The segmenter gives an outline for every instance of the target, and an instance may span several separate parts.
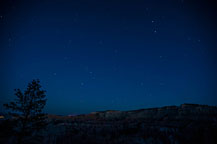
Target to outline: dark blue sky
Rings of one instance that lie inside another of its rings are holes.
[[[217,28],[217,12],[216,14],[217,5],[215,0],[128,0],[50,0],[2,0],[0,4],[0,101],[1,105],[14,99],[13,89],[18,88],[24,90],[28,83],[35,78],[39,78],[43,87],[47,92],[47,99],[46,112],[57,114],[77,114],[110,109],[123,110],[127,110],[168,105],[178,105],[184,103],[197,103],[202,104],[217,105],[217,60],[216,56],[217,52]]]

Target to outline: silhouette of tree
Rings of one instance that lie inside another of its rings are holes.
[[[38,80],[34,80],[30,83],[29,83],[27,88],[25,92],[23,94],[20,89],[15,89],[15,94],[17,98],[14,101],[7,104],[4,104],[5,107],[10,110],[9,113],[16,122],[16,126],[14,128],[15,134],[16,132],[17,142],[18,144],[29,143],[38,143],[41,139],[40,133],[42,129],[46,127],[47,123],[46,122],[46,114],[42,112],[43,109],[46,103],[46,98],[45,91],[41,89],[40,81]]]

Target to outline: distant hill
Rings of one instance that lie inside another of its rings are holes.
[[[147,119],[156,120],[181,119],[201,120],[205,120],[209,118],[214,118],[217,114],[217,108],[216,106],[212,106],[195,104],[183,104],[179,106],[166,106],[158,108],[151,108],[135,110],[127,111],[110,110],[93,112],[89,114],[86,114],[74,116],[65,116],[49,115],[49,118],[63,119],[70,120],[114,120],[112,119],[119,120],[126,120],[143,119],[143,120]]]

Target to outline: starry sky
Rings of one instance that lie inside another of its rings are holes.
[[[36,78],[40,79],[42,87],[47,91],[47,104],[45,110],[48,113],[68,115],[69,114],[80,114],[110,109],[119,110],[128,110],[153,107],[157,107],[169,105],[179,105],[183,103],[193,103],[213,105],[217,105],[217,28],[217,4],[216,0],[1,0],[0,7],[0,110],[3,110],[2,104],[10,101],[15,98],[13,89],[18,88],[24,90],[29,82]]]

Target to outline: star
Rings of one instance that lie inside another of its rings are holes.
[[[64,57],[64,60],[67,60],[68,58],[69,57]]]
[[[73,21],[74,23],[77,22],[77,18],[73,18]]]
[[[159,83],[160,86],[164,86],[166,84],[162,82]]]
[[[114,53],[116,53],[117,55],[118,51],[117,48],[116,50],[115,48]]]
[[[92,77],[92,79],[95,79],[95,77]]]
[[[187,40],[190,41],[191,39],[191,37],[188,37]]]
[[[103,41],[101,39],[99,42],[99,45],[103,45]]]
[[[155,28],[154,33],[157,33],[157,30]]]
[[[81,82],[80,85],[83,86],[84,86],[84,82]]]

